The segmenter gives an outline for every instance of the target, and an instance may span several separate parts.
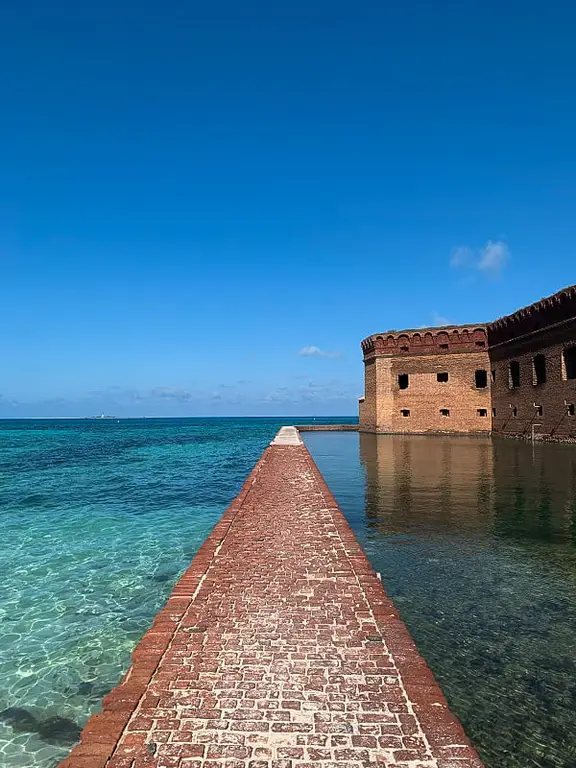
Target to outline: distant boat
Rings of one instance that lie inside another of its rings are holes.
[[[98,415],[92,416],[87,418],[94,420],[101,420],[105,419],[108,420],[112,419],[112,420],[116,419],[119,421],[116,416],[101,414],[102,415]]]

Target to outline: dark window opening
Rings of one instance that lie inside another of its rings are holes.
[[[398,383],[399,389],[407,389],[409,385],[409,378],[408,374],[400,374],[398,377]]]
[[[448,349],[449,344],[443,343],[445,344],[440,344],[439,347],[441,349]]]
[[[441,409],[440,412],[443,417],[448,417],[450,413],[449,409]]]
[[[544,384],[546,381],[546,359],[544,355],[540,354],[534,357],[532,361],[533,371],[533,384],[536,385]]]
[[[518,361],[510,361],[509,366],[509,388],[516,388],[520,386],[520,365]]]
[[[492,369],[491,374],[492,382],[495,382],[496,380],[496,370],[494,369]]]
[[[543,415],[543,408],[541,405],[537,405],[536,407],[535,405],[536,412],[536,416],[540,416],[539,417]]]
[[[483,417],[487,417],[487,410],[485,409],[478,409],[477,412],[478,416]]]
[[[400,349],[400,351],[407,352],[409,351],[409,347],[407,346],[401,346]]]
[[[402,416],[405,417],[409,417],[410,415],[410,410],[406,409],[402,409],[401,412]]]
[[[442,373],[437,373],[437,381],[443,383],[448,382],[448,380],[449,376],[447,372],[440,372]]]
[[[480,347],[485,347],[485,342],[483,341],[476,341],[475,344],[475,346]]]
[[[566,348],[563,352],[564,370],[564,379],[576,379],[576,346]]]
[[[487,371],[483,369],[479,369],[475,371],[475,384],[476,388],[486,388],[488,381],[487,375]]]
[[[574,404],[568,404],[567,409],[568,415],[573,416],[574,416],[576,411],[575,406]]]
[[[496,408],[493,408],[492,411],[492,415],[495,419],[496,415]]]
[[[515,417],[517,417],[518,413],[518,410],[516,406],[515,405],[512,409],[512,415]]]

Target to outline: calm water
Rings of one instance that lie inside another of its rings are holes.
[[[128,665],[131,651],[167,597],[172,587],[281,424],[294,423],[293,417],[287,420],[259,419],[76,421],[0,421],[0,708],[0,765],[4,768],[51,768],[66,755],[89,714],[99,708],[101,697],[116,684]]]
[[[404,619],[421,652],[426,657],[449,701],[489,768],[575,768],[576,758],[576,445],[531,445],[513,441],[467,438],[357,435],[353,433],[307,433],[304,439]]]

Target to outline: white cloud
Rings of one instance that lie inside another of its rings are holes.
[[[507,245],[502,241],[492,241],[488,241],[480,252],[480,259],[478,265],[478,269],[488,273],[497,274],[502,270],[509,258],[509,250]]]
[[[488,240],[482,248],[475,250],[467,246],[459,246],[452,251],[450,258],[450,266],[457,269],[462,268],[477,270],[490,277],[498,277],[511,256],[507,243],[501,240]]]
[[[330,352],[313,345],[302,347],[298,352],[298,356],[309,357],[332,358],[337,358],[341,356],[341,352]]]

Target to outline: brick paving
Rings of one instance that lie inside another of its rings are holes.
[[[80,743],[59,768],[383,768],[483,768],[444,698],[305,447],[286,433],[264,453],[239,494],[203,545],[133,654],[133,664],[120,685],[104,698],[103,712],[90,717]]]

